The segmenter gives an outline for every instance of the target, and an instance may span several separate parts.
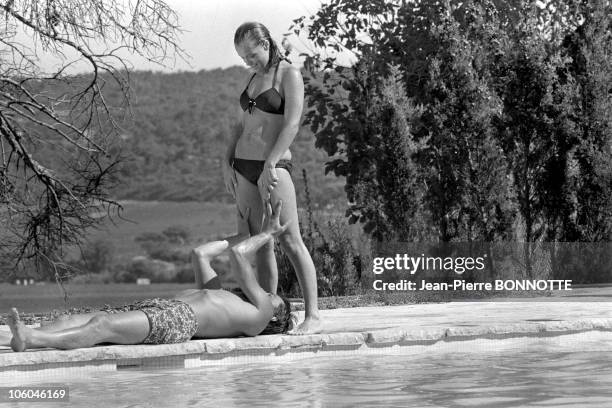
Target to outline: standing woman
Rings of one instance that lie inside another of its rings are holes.
[[[226,187],[236,200],[239,210],[243,215],[250,208],[249,227],[251,233],[259,233],[264,212],[263,202],[270,199],[273,207],[278,201],[282,201],[281,224],[290,222],[289,227],[279,238],[280,245],[289,258],[295,271],[303,294],[305,305],[305,320],[291,333],[296,334],[308,334],[320,332],[321,326],[317,301],[317,285],[315,268],[311,257],[302,240],[299,228],[295,189],[291,177],[291,153],[289,148],[298,132],[303,108],[304,86],[300,71],[284,58],[266,27],[260,23],[248,22],[243,24],[235,31],[234,44],[237,52],[254,73],[250,76],[240,97],[240,104],[243,111],[242,120],[242,132],[233,138],[228,148],[223,166],[223,176]],[[272,242],[256,252],[256,261],[259,284],[268,292],[277,293],[278,273]]]

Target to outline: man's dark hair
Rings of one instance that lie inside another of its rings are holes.
[[[287,332],[289,330],[289,326],[291,322],[291,305],[287,298],[280,296],[283,302],[278,305],[274,310],[272,319],[270,321],[260,334],[262,335],[267,334],[279,334]]]

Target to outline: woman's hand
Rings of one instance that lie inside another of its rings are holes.
[[[235,200],[236,198],[237,178],[234,170],[228,162],[224,160],[222,167],[223,178],[226,189],[232,196]]]
[[[265,202],[269,200],[271,195],[272,190],[277,186],[279,178],[278,177],[275,165],[270,164],[266,161],[264,165],[264,168],[258,180],[258,186],[259,192],[265,207]]]

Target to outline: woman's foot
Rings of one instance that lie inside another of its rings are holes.
[[[20,320],[18,312],[16,308],[12,308],[9,312],[7,320],[7,324],[8,324],[12,333],[13,337],[10,343],[11,347],[13,351],[18,352],[25,351],[27,347],[27,333],[29,329],[25,326],[21,320]]]
[[[322,320],[318,317],[314,317],[310,316],[305,318],[305,319],[300,325],[288,332],[288,334],[293,335],[301,335],[316,334],[322,332]]]

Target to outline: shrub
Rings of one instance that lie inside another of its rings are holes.
[[[183,283],[193,283],[195,279],[194,276],[194,271],[191,265],[192,264],[184,264],[180,266],[179,266],[175,277],[174,282]]]
[[[82,248],[81,255],[81,259],[76,262],[74,266],[82,271],[96,274],[105,272],[110,270],[115,259],[115,247],[111,241],[100,239],[87,244]]]
[[[93,274],[84,274],[75,276],[70,279],[70,283],[75,284],[108,284],[116,281],[115,279],[115,275],[107,271],[106,272]]]
[[[140,278],[147,278],[151,280],[151,282],[157,283],[174,281],[178,273],[177,267],[171,263],[143,257],[135,257],[128,268],[127,275],[123,278],[133,282]]]

